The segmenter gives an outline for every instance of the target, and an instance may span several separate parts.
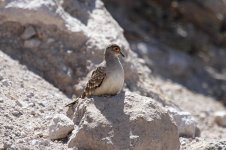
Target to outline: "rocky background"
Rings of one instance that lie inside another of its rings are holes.
[[[224,104],[226,104],[226,51],[225,47],[226,15],[226,4],[224,0],[215,1],[209,0],[174,1],[170,0],[159,1],[142,0],[133,2],[126,0],[75,0],[29,0],[1,0],[0,5],[0,109],[0,149],[66,149],[119,150],[129,149],[142,150],[211,149],[221,149],[226,148],[226,112]],[[65,108],[64,105],[71,101],[73,93],[78,96],[87,80],[87,74],[98,64],[102,61],[104,48],[110,43],[117,43],[123,48],[127,58],[122,59],[125,72],[125,85],[123,90],[119,95],[112,97],[95,97],[83,100],[79,99],[78,104],[72,108]]]

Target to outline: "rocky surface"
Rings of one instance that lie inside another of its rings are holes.
[[[92,99],[79,99],[77,106],[74,110],[73,119],[75,124],[77,125],[70,138],[68,145],[70,147],[76,147],[79,149],[108,150],[122,150],[126,149],[143,150],[150,148],[154,150],[159,150],[164,149],[166,150],[179,149],[179,137],[177,128],[175,124],[170,117],[170,115],[165,111],[161,107],[155,100],[135,94],[128,92],[123,92],[117,96],[111,97],[95,97]]]
[[[188,137],[195,138],[196,136],[200,136],[200,131],[198,127],[197,126],[197,122],[193,116],[188,112],[184,112],[175,108],[170,107],[166,107],[166,109],[176,123],[176,124],[178,128],[178,132],[180,136],[184,137]]]
[[[215,121],[214,113],[218,111],[225,111],[223,104],[216,100],[225,100],[225,51],[224,47],[219,48],[214,39],[220,39],[218,44],[223,46],[224,33],[223,16],[224,7],[223,3],[210,0],[206,1],[148,1],[148,5],[143,0],[128,4],[126,0],[114,2],[128,5],[129,10],[119,7],[110,12],[115,16],[120,15],[116,18],[125,30],[125,34],[129,41],[129,45],[123,34],[123,30],[112,17],[100,0],[86,0],[82,1],[64,0],[57,1],[53,0],[46,1],[42,0],[5,0],[0,2],[0,111],[0,149],[66,149],[73,146],[99,148],[81,139],[87,139],[91,142],[97,142],[102,148],[117,149],[128,147],[132,149],[142,149],[142,146],[150,144],[157,149],[168,148],[182,149],[199,148],[200,142],[205,147],[224,147],[224,142],[217,142],[226,136],[226,128],[219,126]],[[127,57],[122,60],[125,71],[125,102],[122,101],[123,93],[114,97],[88,99],[80,102],[78,107],[69,110],[67,115],[73,119],[75,127],[70,120],[59,117],[52,119],[57,114],[66,114],[64,104],[68,103],[72,94],[79,95],[87,79],[86,74],[102,61],[104,48],[109,43],[116,43],[122,46]],[[145,18],[152,16],[159,19],[154,26],[142,21],[146,20],[150,23],[155,22],[132,13],[132,20],[137,20],[137,24],[132,22],[125,16],[134,5],[138,6],[135,12],[145,12]],[[56,136],[64,139],[51,141],[48,132],[51,121],[57,131],[63,130],[64,136]],[[165,15],[175,11],[181,13],[185,21],[176,23],[170,19],[165,21]],[[189,7],[201,9],[197,16],[189,15],[181,9]],[[212,14],[209,21],[212,26],[208,27],[205,19],[197,21],[210,10]],[[146,10],[154,10],[155,15],[150,14]],[[167,138],[168,134],[162,135],[166,132],[175,138]],[[176,131],[182,136],[179,141]],[[72,125],[75,129],[72,134],[67,132],[72,131]],[[167,107],[177,111],[167,111]],[[149,32],[150,26],[155,33]],[[126,125],[132,128],[122,128]],[[142,9],[145,5],[149,9]],[[175,9],[171,11],[168,6]],[[118,17],[123,18],[123,23]],[[149,6],[157,6],[150,9]],[[217,28],[221,28],[219,34]],[[91,139],[89,135],[96,137]],[[106,2],[107,7],[111,4]],[[179,128],[174,127],[176,123]],[[88,133],[85,129],[92,131]],[[151,138],[156,140],[150,142]],[[147,134],[143,134],[144,130]]]
[[[0,143],[3,145],[4,149],[44,149],[46,146],[49,149],[55,149],[55,146],[64,150],[67,146],[61,142],[52,142],[48,137],[48,127],[53,117],[57,113],[64,113],[62,106],[70,101],[64,94],[47,82],[27,69],[27,67],[20,64],[19,63],[0,51],[0,100],[0,127]]]
[[[217,140],[203,140],[197,139],[195,143],[194,141],[193,143],[189,145],[185,148],[183,149],[196,150],[198,149],[199,150],[224,150],[226,147],[226,141],[225,139]]]
[[[53,140],[66,138],[69,133],[74,129],[74,125],[73,121],[66,116],[67,115],[62,114],[58,114],[54,116],[51,123],[50,122],[49,131],[49,138]]]
[[[218,111],[214,113],[215,121],[218,125],[225,127],[226,127],[226,112],[224,111]]]

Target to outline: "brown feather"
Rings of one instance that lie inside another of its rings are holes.
[[[88,82],[82,94],[79,98],[84,98],[92,95],[92,94],[95,90],[96,88],[100,87],[106,75],[105,68],[106,67],[98,67],[97,69],[92,72],[91,78]],[[65,107],[68,107],[73,105],[76,104],[78,99],[75,99],[74,101],[66,105]]]
[[[96,88],[100,87],[106,75],[105,71],[105,67],[98,67],[97,69],[92,72],[91,78],[88,82],[83,93],[80,97],[80,98],[84,98],[88,96],[91,96],[93,92],[94,92]]]

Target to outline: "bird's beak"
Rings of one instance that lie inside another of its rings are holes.
[[[121,56],[124,57],[126,56],[120,51]]]

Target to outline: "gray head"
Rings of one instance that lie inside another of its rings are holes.
[[[121,52],[121,48],[116,44],[112,44],[108,46],[107,47],[105,51],[105,57],[109,55],[117,57],[120,55],[124,57],[125,57],[123,53]]]

